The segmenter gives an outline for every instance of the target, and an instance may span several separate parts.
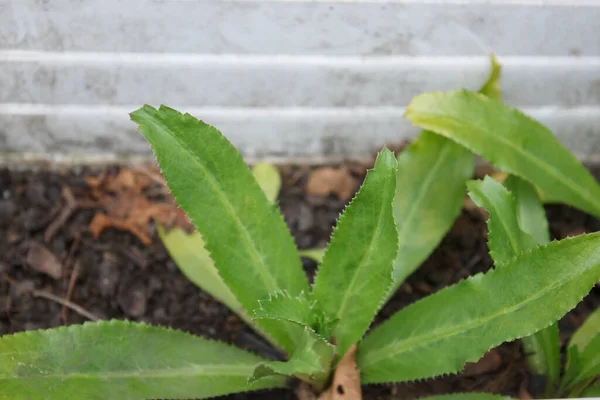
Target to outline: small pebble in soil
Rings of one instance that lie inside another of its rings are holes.
[[[117,301],[124,313],[130,317],[137,318],[142,316],[146,313],[148,296],[147,293],[147,287],[142,281],[137,280],[124,285],[123,284],[117,298]]]

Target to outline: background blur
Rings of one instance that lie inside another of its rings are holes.
[[[502,86],[507,103],[521,107],[550,127],[570,149],[587,162],[600,154],[600,1],[472,0],[468,1],[356,0],[131,0],[77,1],[0,0],[0,148],[7,157],[98,159],[150,154],[148,148],[127,114],[144,103],[164,104],[189,112],[221,129],[248,158],[265,157],[317,159],[338,156],[364,156],[384,144],[396,144],[417,133],[401,116],[411,97],[423,91],[477,88],[484,80],[489,68],[488,53],[495,52],[503,66]]]

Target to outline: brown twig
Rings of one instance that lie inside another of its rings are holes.
[[[3,278],[11,284],[19,287],[28,291],[35,297],[44,298],[48,300],[53,301],[70,309],[74,311],[80,315],[90,320],[98,322],[99,318],[90,312],[86,310],[82,307],[69,301],[63,299],[48,292],[41,290],[29,290],[12,278],[5,273],[4,272]]]
[[[81,241],[81,235],[78,233],[75,239],[63,264],[66,272],[70,267],[72,263],[74,254],[78,248]],[[79,264],[80,263],[76,262],[72,271],[67,291],[65,298],[66,301],[70,301],[79,270]],[[63,323],[66,324],[67,322],[67,307],[63,305],[60,317]]]
[[[78,205],[70,189],[65,185],[62,190],[62,195],[66,203],[64,207],[58,216],[47,228],[44,233],[44,239],[45,243],[49,243],[53,237],[56,233],[64,224],[76,209],[77,209]]]
[[[66,302],[70,302],[75,283],[79,272],[79,262],[75,262],[74,266],[69,283],[66,295],[64,301]],[[68,323],[67,322],[67,307],[65,303],[62,308],[60,317],[64,324]]]

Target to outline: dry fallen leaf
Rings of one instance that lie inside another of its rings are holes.
[[[357,368],[355,357],[357,346],[353,345],[344,356],[336,368],[331,386],[323,393],[319,396],[318,400],[362,400],[362,395],[360,381],[360,372]]]
[[[192,226],[185,214],[173,201],[169,203],[163,202],[150,202],[142,192],[147,187],[155,181],[145,173],[133,172],[123,168],[118,175],[104,178],[101,182],[91,179],[86,179],[92,190],[92,194],[97,200],[97,206],[101,206],[105,212],[97,212],[89,226],[90,231],[96,239],[107,227],[127,231],[138,237],[146,245],[151,245],[150,223],[153,218],[168,228],[176,225],[186,230],[191,230]]]
[[[26,258],[27,264],[37,271],[50,276],[55,279],[61,279],[63,272],[63,267],[52,252],[42,245],[37,242],[33,242],[28,251]]]
[[[352,196],[356,189],[356,183],[346,167],[337,169],[329,167],[323,167],[313,170],[309,176],[306,185],[306,192],[311,195],[318,196],[327,196],[330,194],[335,194],[339,199],[343,201],[348,199]]]

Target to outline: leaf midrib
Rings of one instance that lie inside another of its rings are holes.
[[[416,113],[428,119],[443,118],[457,122],[461,125],[465,126],[484,134],[484,136],[505,144],[509,147],[513,149],[519,154],[523,155],[539,167],[557,179],[566,186],[570,188],[580,196],[580,199],[585,201],[592,209],[596,209],[595,202],[588,197],[589,193],[580,189],[577,185],[573,186],[570,180],[565,178],[557,169],[552,167],[552,165],[547,163],[530,153],[526,152],[522,149],[512,144],[512,142],[508,141],[501,136],[490,134],[488,130],[481,127],[477,124],[468,124],[464,120],[443,114],[442,118],[438,114]],[[434,132],[458,142],[464,147],[468,148],[471,146],[464,144],[465,140],[456,138],[447,134],[445,129],[440,129]],[[512,174],[519,176],[527,181],[530,181],[519,172],[511,171]]]
[[[150,116],[150,118],[156,127],[164,132],[167,136],[172,138],[179,144],[181,148],[189,154],[196,164],[204,173],[209,179],[209,184],[214,188],[222,202],[226,205],[227,210],[243,233],[242,237],[247,246],[251,249],[251,253],[254,255],[253,264],[261,279],[267,288],[267,292],[275,292],[279,287],[274,279],[266,270],[266,266],[259,261],[262,257],[255,246],[251,236],[246,227],[239,218],[231,202],[228,197],[224,195],[224,191],[215,176],[197,158],[191,149],[181,141],[177,134],[170,135],[168,131],[162,128],[160,124],[154,122],[154,117]]]
[[[439,331],[434,331],[430,334],[407,338],[401,345],[396,344],[399,342],[392,342],[379,350],[371,352],[372,356],[366,356],[367,361],[361,364],[362,369],[387,358],[393,358],[400,354],[422,347],[427,347],[428,345],[477,328],[488,323],[488,322],[507,314],[515,312],[532,302],[565,285],[564,281],[569,281],[581,275],[589,270],[589,268],[576,274],[572,277],[570,276],[559,283],[547,286],[533,295],[510,307],[501,309],[499,312],[494,313],[487,317],[478,319],[456,326],[452,326],[446,329]],[[383,353],[383,356],[376,355]]]
[[[386,202],[381,202],[381,205],[377,225],[375,232],[371,237],[368,249],[363,255],[357,268],[356,268],[347,290],[344,294],[336,315],[337,318],[344,314],[348,301],[350,292],[355,293],[349,288],[353,288],[360,271],[365,267],[366,262],[370,257],[373,251],[374,243],[378,240],[381,233],[386,205]],[[390,183],[387,183],[384,198],[390,190]]]
[[[18,381],[40,379],[48,380],[55,379],[115,379],[142,378],[146,379],[151,378],[158,378],[199,377],[208,376],[237,377],[242,376],[247,377],[251,376],[254,366],[245,365],[241,366],[205,365],[197,366],[173,368],[163,368],[147,370],[137,370],[107,371],[95,373],[84,373],[80,372],[66,373],[55,373],[51,374],[22,376],[18,375],[7,377],[0,377],[0,382],[14,380]]]

